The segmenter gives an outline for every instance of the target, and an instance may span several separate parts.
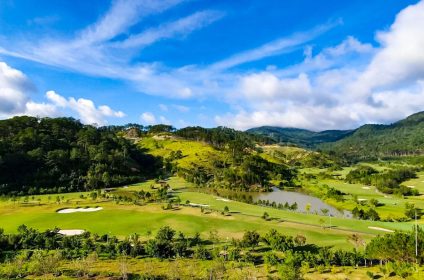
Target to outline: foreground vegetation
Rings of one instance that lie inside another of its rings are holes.
[[[247,267],[248,273],[258,272],[251,268],[263,264],[269,277],[275,276],[281,279],[301,279],[314,268],[320,273],[330,270],[335,271],[346,266],[373,266],[373,262],[380,262],[381,272],[399,276],[403,278],[410,276],[418,276],[418,272],[414,272],[414,265],[422,264],[424,257],[424,243],[419,244],[419,256],[415,255],[415,234],[398,232],[373,239],[366,247],[359,235],[351,235],[350,240],[356,245],[352,251],[338,250],[306,243],[306,239],[302,234],[295,237],[286,236],[273,229],[263,236],[255,231],[245,231],[241,239],[232,239],[231,242],[221,243],[216,231],[211,231],[208,240],[202,240],[198,234],[188,238],[181,232],[177,232],[168,226],[161,227],[154,237],[143,242],[136,233],[122,240],[110,235],[92,235],[88,232],[77,236],[62,236],[57,229],[38,232],[23,225],[18,228],[18,234],[5,234],[0,229],[0,254],[4,263],[0,270],[0,276],[9,278],[24,277],[30,275],[40,276],[45,274],[62,275],[73,277],[98,276],[98,272],[91,271],[91,266],[98,260],[113,260],[120,263],[120,276],[126,280],[130,274],[131,279],[161,279],[165,276],[152,273],[129,273],[127,264],[132,258],[185,259],[190,258],[200,261],[215,260],[221,267],[209,267],[210,278],[217,279],[229,277],[226,271],[226,265],[236,264],[239,268]],[[191,277],[200,279],[206,277],[197,271]],[[418,229],[417,236],[420,240],[424,239],[424,232]],[[358,251],[358,247],[364,245],[365,251]],[[72,268],[65,266],[70,263],[74,263]],[[375,273],[371,273],[372,279]]]

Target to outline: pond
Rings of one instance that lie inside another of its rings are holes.
[[[321,209],[328,209],[330,215],[337,217],[342,217],[351,218],[352,216],[349,211],[341,211],[317,198],[309,195],[296,192],[284,191],[274,187],[272,192],[262,193],[256,193],[253,197],[254,201],[263,200],[268,200],[271,204],[272,202],[285,204],[286,202],[291,205],[296,202],[298,206],[298,212],[306,212],[306,205],[310,205],[309,213],[317,213],[322,215]]]

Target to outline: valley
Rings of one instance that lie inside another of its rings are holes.
[[[46,277],[74,277],[80,274],[101,276],[107,270],[119,275],[123,273],[121,267],[124,263],[132,277],[171,278],[174,272],[159,264],[154,265],[159,269],[146,272],[146,265],[162,254],[159,247],[153,250],[149,246],[166,229],[185,237],[173,237],[167,241],[176,246],[185,240],[181,252],[175,247],[159,258],[167,261],[182,275],[223,274],[219,277],[245,277],[249,275],[281,277],[277,264],[283,261],[283,266],[310,280],[329,272],[328,279],[336,279],[342,275],[351,275],[363,280],[369,272],[381,276],[384,266],[368,265],[379,260],[379,256],[370,248],[381,236],[399,234],[408,239],[414,232],[415,223],[422,227],[421,211],[424,207],[424,173],[420,157],[387,158],[376,161],[372,159],[347,163],[346,158],[316,150],[282,145],[265,136],[252,136],[246,133],[224,128],[206,129],[195,127],[175,131],[172,127],[165,125],[140,129],[136,127],[116,127],[110,133],[138,149],[132,154],[141,153],[148,162],[156,164],[156,176],[133,183],[112,183],[119,173],[107,175],[100,167],[104,158],[92,154],[95,173],[80,178],[87,181],[71,192],[58,188],[48,189],[23,187],[20,193],[3,193],[0,197],[0,238],[4,244],[8,244],[7,238],[23,238],[23,232],[47,237],[52,230],[61,235],[58,245],[68,239],[83,242],[68,253],[78,257],[84,269],[72,267],[73,257],[57,260],[62,269],[44,273]],[[14,255],[7,246],[3,252],[6,265],[0,272],[4,275],[13,275],[17,260],[9,259]],[[391,263],[386,261],[394,275],[411,275],[411,267],[397,267],[394,255]],[[301,261],[303,271],[293,263],[285,263],[288,254],[296,254],[300,259],[311,253],[311,259]],[[46,246],[32,243],[21,248],[20,253],[42,249]],[[266,236],[281,236],[284,247],[275,246]],[[197,269],[186,270],[184,261],[195,260]],[[332,254],[328,262],[321,257],[328,249]],[[347,265],[355,263],[364,268],[354,271]],[[36,260],[35,256],[28,259],[28,272]],[[345,254],[349,261],[340,261],[337,254]],[[246,245],[249,239],[255,237],[254,245]],[[237,250],[237,254],[231,257],[225,254]],[[89,241],[94,247],[81,246]],[[130,246],[139,246],[140,251],[135,251]],[[92,141],[90,145],[105,145]],[[67,173],[75,166],[70,163]],[[50,134],[53,139],[61,134]],[[40,274],[35,269],[30,274]],[[3,190],[9,189],[3,182]],[[127,241],[130,247],[123,249]],[[141,160],[139,166],[147,163]]]

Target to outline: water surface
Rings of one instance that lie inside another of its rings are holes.
[[[285,204],[286,202],[291,205],[296,202],[298,206],[298,212],[307,212],[306,207],[309,203],[310,207],[309,213],[316,213],[322,215],[322,209],[328,209],[328,215],[340,217],[351,217],[351,213],[348,211],[340,211],[334,207],[324,202],[320,199],[309,195],[296,192],[284,191],[274,187],[272,192],[262,193],[258,193],[253,196],[254,201],[263,200],[269,200],[270,203],[274,202],[278,204],[279,203]]]

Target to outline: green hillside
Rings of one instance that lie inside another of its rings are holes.
[[[292,128],[283,128],[267,126],[249,129],[249,133],[256,134],[269,137],[279,143],[301,147],[323,150],[327,152],[334,152],[339,156],[358,159],[375,159],[389,157],[420,155],[424,154],[424,112],[419,112],[399,121],[389,125],[379,124],[366,124],[354,130],[332,130],[317,132],[302,129]]]
[[[160,162],[150,155],[143,153],[131,142],[106,129],[82,124],[78,121],[70,118],[39,118],[23,116],[0,121],[0,194],[19,194],[58,193],[102,188],[121,185],[142,180],[155,175],[160,166]]]
[[[424,154],[424,112],[420,112],[412,115],[403,120],[397,122],[390,125],[376,125],[368,124],[359,128],[350,135],[336,142],[324,144],[318,146],[324,150],[337,152],[337,154],[359,159],[375,159],[387,157],[418,155]]]
[[[251,190],[262,190],[269,189],[275,181],[278,183],[284,181],[287,185],[291,185],[295,174],[293,170],[287,166],[286,162],[281,161],[272,156],[268,155],[262,151],[261,146],[255,146],[255,142],[250,143],[247,139],[228,140],[221,142],[210,143],[207,139],[201,140],[200,137],[189,137],[199,139],[197,140],[187,139],[177,135],[182,133],[176,133],[174,134],[168,133],[144,135],[138,142],[139,147],[146,152],[154,156],[162,158],[166,175],[172,175],[176,174],[181,177],[200,186],[204,186],[220,188]],[[242,132],[234,132],[237,134]]]

